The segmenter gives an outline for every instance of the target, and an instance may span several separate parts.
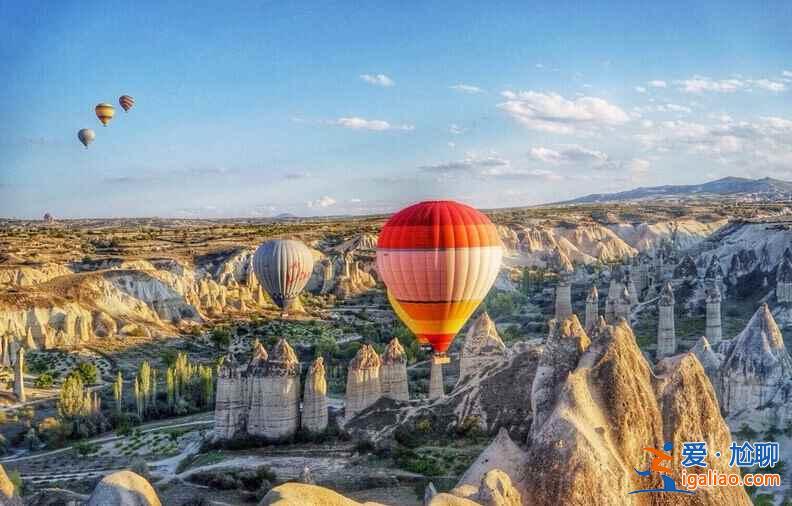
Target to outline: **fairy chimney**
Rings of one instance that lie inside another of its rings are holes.
[[[295,352],[285,339],[281,338],[273,348],[264,366],[250,372],[251,405],[248,415],[248,433],[270,440],[280,440],[293,436],[299,427],[300,381],[299,362]]]
[[[327,428],[328,420],[327,386],[324,362],[323,357],[317,357],[309,368],[306,380],[303,403],[302,421],[301,419],[302,428],[309,432],[316,433],[324,432]]]
[[[658,303],[658,323],[657,346],[657,357],[660,358],[676,354],[675,320],[674,322],[674,307],[675,301],[671,283],[667,281],[661,292]]]
[[[394,337],[387,346],[381,358],[382,364],[380,374],[382,396],[401,401],[405,401],[409,400],[408,382],[405,351],[398,339]]]
[[[372,345],[366,344],[361,347],[350,363],[347,378],[345,418],[351,420],[356,414],[365,409],[378,400],[381,396],[381,387],[380,378],[381,360]]]

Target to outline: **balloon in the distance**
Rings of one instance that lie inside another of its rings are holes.
[[[87,149],[89,144],[93,142],[96,136],[94,131],[88,128],[84,128],[78,131],[77,136],[79,140],[85,147]]]
[[[110,121],[113,117],[115,113],[115,109],[111,104],[105,103],[99,103],[95,108],[95,112],[97,117],[101,123],[106,127]]]
[[[253,261],[253,268],[256,276],[273,301],[277,305],[285,312],[289,310],[307,283],[313,270],[314,258],[309,248],[301,242],[296,240],[279,240],[267,241],[260,245],[254,254]]]
[[[377,247],[377,269],[388,290],[388,297],[397,315],[421,342],[428,342],[434,350],[437,362],[447,362],[445,353],[456,335],[490,290],[499,272],[502,256],[502,245],[496,227],[486,216],[470,206],[451,201],[427,201],[410,206],[393,215],[384,226],[379,235]]]
[[[126,112],[134,106],[135,103],[134,98],[128,95],[123,95],[119,97],[119,104],[124,110]]]

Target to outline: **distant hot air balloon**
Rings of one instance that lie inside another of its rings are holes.
[[[111,119],[113,118],[115,111],[114,107],[110,104],[106,103],[99,103],[95,108],[95,112],[97,117],[104,126],[107,126]]]
[[[495,225],[483,214],[469,206],[451,201],[427,201],[410,206],[393,215],[384,226],[380,233],[377,246],[377,269],[388,289],[388,297],[397,315],[422,343],[429,343],[434,350],[436,363],[448,363],[448,357],[445,353],[456,335],[490,290],[499,272],[502,255],[502,245]]]
[[[88,145],[94,141],[96,136],[94,130],[87,128],[79,130],[77,136],[79,140],[85,147],[87,149]]]
[[[284,312],[288,311],[307,283],[313,270],[314,259],[310,249],[298,240],[272,240],[263,243],[255,252],[253,260],[253,269],[260,283],[274,301]]]
[[[123,95],[119,97],[119,103],[120,105],[124,110],[126,112],[133,107],[135,102],[134,101],[133,97],[132,97],[128,95]]]

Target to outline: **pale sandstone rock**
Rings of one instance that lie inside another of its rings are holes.
[[[557,402],[558,397],[569,373],[575,369],[582,354],[589,348],[591,341],[576,316],[572,315],[562,322],[551,325],[551,332],[546,339],[533,382],[531,394],[531,403],[533,414],[532,433],[536,434],[550,415]]]
[[[599,295],[596,286],[592,285],[586,298],[585,319],[585,325],[586,329],[591,329],[596,325],[599,319]]]
[[[657,357],[660,358],[673,355],[677,352],[677,346],[675,334],[674,305],[675,301],[672,288],[670,282],[666,282],[661,292],[658,304],[658,323],[657,346]]]
[[[467,377],[477,372],[489,364],[503,360],[507,354],[507,349],[500,337],[494,323],[487,313],[483,312],[468,330],[465,337],[460,354],[460,363],[459,382],[463,381]]]
[[[366,344],[361,347],[354,359],[350,363],[347,378],[345,417],[349,420],[378,400],[381,396],[381,385],[380,380],[381,360],[372,345]]]
[[[244,383],[240,367],[232,354],[228,354],[223,361],[219,368],[215,397],[214,428],[214,437],[218,439],[231,439],[244,430],[247,411]]]
[[[380,375],[382,396],[401,401],[409,401],[408,378],[406,364],[406,359],[404,350],[397,338],[393,338],[387,346],[381,358],[382,366],[381,365]]]
[[[369,502],[361,503],[347,498],[330,489],[314,485],[292,482],[281,485],[274,488],[259,502],[259,506],[385,506],[379,503]]]
[[[779,423],[781,427],[792,418],[789,402],[792,398],[792,360],[785,346],[781,332],[767,305],[763,303],[740,334],[727,344],[724,361],[721,367],[720,399],[722,408],[728,419],[743,421],[750,425],[757,422],[768,422]]]
[[[130,471],[119,471],[107,476],[99,482],[88,500],[87,506],[161,506],[161,503],[155,491],[146,479]]]
[[[303,429],[315,433],[319,433],[323,432],[327,429],[328,421],[327,387],[326,376],[323,357],[317,357],[309,369],[306,380],[303,402],[302,418],[301,422]]]
[[[290,437],[296,433],[299,426],[300,382],[300,373],[299,362],[294,351],[285,339],[281,338],[273,348],[270,354],[257,389],[252,392],[253,402],[260,403],[260,408],[251,407],[248,417],[247,430],[248,434],[260,436],[272,440],[278,440]]]
[[[14,367],[14,378],[13,389],[18,401],[24,403],[26,400],[24,381],[24,360],[25,352],[24,348],[20,347],[17,352],[17,358]]]
[[[431,362],[430,377],[428,395],[428,400],[433,400],[441,398],[445,395],[443,380],[443,371],[442,364],[432,360]]]

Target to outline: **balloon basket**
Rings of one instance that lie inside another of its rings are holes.
[[[439,365],[446,364],[450,363],[450,357],[445,353],[437,353],[433,355],[432,360],[433,364]]]

